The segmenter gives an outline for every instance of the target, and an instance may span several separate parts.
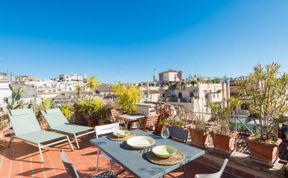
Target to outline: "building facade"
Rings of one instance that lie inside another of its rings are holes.
[[[210,119],[211,115],[211,111],[209,107],[209,103],[216,102],[221,104],[226,107],[227,105],[227,101],[230,96],[230,90],[228,82],[213,83],[200,83],[192,85],[188,83],[182,85],[171,87],[167,90],[162,93],[162,100],[175,105],[180,104],[189,107],[190,112],[192,112],[202,117],[206,120]]]
[[[82,76],[84,75],[74,74],[60,74],[59,77],[59,81],[64,81],[62,82],[69,81],[82,81],[86,78],[85,76],[87,75]]]
[[[159,82],[177,82],[182,81],[182,71],[169,70],[159,73]]]

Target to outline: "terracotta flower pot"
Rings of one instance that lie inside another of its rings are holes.
[[[164,125],[160,124],[156,124],[155,127],[155,134],[160,135],[161,135],[161,132]]]
[[[3,138],[4,136],[4,131],[2,130],[0,130],[0,138]]]
[[[89,125],[87,123],[87,119],[85,119],[85,118],[82,113],[81,113],[77,111],[75,113],[75,118],[74,123],[78,125]]]
[[[235,136],[236,135],[232,136],[222,135],[218,134],[214,134],[213,137],[213,141],[214,149],[217,151],[229,154],[234,150]]]
[[[278,158],[279,150],[279,146],[282,141],[281,139],[278,139],[276,143],[277,144],[269,144],[248,139],[248,141],[249,149],[251,153],[251,157],[256,160],[264,163],[268,165],[273,165],[273,164],[276,160]]]
[[[0,130],[0,151],[5,149],[6,147],[6,142],[7,142],[4,137],[4,134],[2,130]]]
[[[193,145],[198,146],[202,148],[205,148],[205,145],[207,137],[207,133],[204,130],[192,129],[193,128],[189,129],[190,133],[191,141]]]
[[[97,120],[95,119],[91,119],[91,118],[87,120],[88,122],[88,126],[93,127],[97,125]]]

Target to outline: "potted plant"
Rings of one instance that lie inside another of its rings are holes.
[[[103,116],[101,116],[107,120],[104,122],[115,122],[112,112],[113,108],[114,110],[114,105],[113,101],[108,101],[110,102],[106,102],[103,107]]]
[[[165,119],[161,120],[161,124],[162,128],[161,127],[160,134],[161,134],[163,127],[165,127],[169,128],[170,136],[171,138],[181,142],[185,142],[186,144],[188,137],[188,129],[184,127],[186,122],[178,117],[177,116],[171,117],[171,116]]]
[[[162,130],[163,126],[168,124],[168,120],[167,119],[171,116],[170,107],[169,105],[164,104],[160,103],[158,107],[157,112],[159,115],[157,121],[157,123],[155,125],[155,134],[160,135]]]
[[[5,117],[4,112],[3,109],[1,112],[0,110],[0,114],[2,111],[3,115],[0,115],[0,151],[4,149],[5,149],[7,141],[6,140],[4,136],[3,130],[5,126],[5,118],[7,115]]]
[[[137,89],[135,85],[132,85],[126,86],[120,83],[119,83],[112,85],[112,90],[114,93],[116,97],[116,103],[120,109],[121,109],[130,114],[135,113],[136,109],[136,104],[140,101],[141,97],[141,91],[138,89]]]
[[[169,125],[168,127],[172,138],[175,138],[177,140],[187,142],[188,137],[189,133],[188,129],[185,126],[186,122],[182,119],[180,119],[177,115],[173,117],[172,116],[171,120],[169,120]],[[169,119],[171,118],[167,118]]]
[[[190,127],[189,132],[190,132],[191,142],[193,145],[198,146],[202,148],[205,148],[205,145],[207,137],[206,122],[202,119],[196,116],[195,115],[195,120],[194,118],[193,123],[194,125]]]
[[[46,121],[42,116],[41,111],[48,109],[53,108],[52,102],[50,98],[41,98],[41,104],[38,104],[35,102],[30,101],[30,103],[28,107],[29,108],[33,108],[33,110],[35,114],[38,121],[39,122],[42,129],[47,129],[48,127],[48,125]]]
[[[111,122],[112,122],[111,117],[112,117],[112,113],[111,111],[113,107],[111,103],[107,103],[101,107],[97,110],[95,112],[98,124],[98,125],[102,125],[107,124]]]
[[[85,99],[80,100],[79,105],[79,111],[84,113],[87,118],[88,124],[88,126],[95,126],[98,122],[96,117],[98,116],[96,114],[100,112],[101,111],[103,106],[102,105],[102,101],[99,99],[95,97],[91,98]]]
[[[227,103],[228,107],[225,107],[220,103],[215,102],[209,103],[209,107],[211,110],[212,116],[215,120],[215,124],[212,129],[213,129],[213,137],[212,135],[213,141],[214,149],[222,153],[230,154],[234,149],[235,142],[235,138],[238,134],[230,130],[230,121],[229,116],[236,107],[238,105],[241,103],[240,100],[232,97],[228,99]]]
[[[170,122],[170,126],[173,127],[178,127],[183,128],[185,125],[185,121],[178,118],[179,117],[174,117]]]
[[[99,81],[97,80],[95,76],[88,76],[86,80],[86,84],[85,86],[90,92],[90,98],[91,98],[95,90],[98,86],[99,85]],[[78,93],[79,90],[79,94],[80,96],[81,88],[77,87],[76,87],[76,92]]]
[[[108,120],[107,119],[103,117],[103,118],[98,119],[98,125],[103,125],[108,123]]]
[[[284,122],[284,115],[288,110],[288,95],[287,91],[288,85],[288,74],[280,72],[280,65],[276,63],[272,63],[265,66],[259,65],[255,66],[253,72],[245,79],[238,81],[241,87],[241,95],[245,100],[246,103],[249,104],[250,117],[254,122],[256,129],[256,133],[248,138],[248,142],[249,148],[253,159],[257,160],[269,165],[272,165],[278,157],[278,147],[282,140],[278,138],[279,123]]]
[[[78,100],[74,101],[74,102],[73,106],[75,118],[75,124],[82,125],[87,125],[87,118],[86,120],[84,112],[81,111],[80,101]]]
[[[72,110],[71,106],[67,103],[63,103],[60,108],[61,111],[68,121],[72,120],[71,119],[72,114]]]

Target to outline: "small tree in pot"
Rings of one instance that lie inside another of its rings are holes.
[[[284,73],[280,73],[280,65],[276,63],[272,63],[265,66],[259,65],[255,66],[253,71],[246,79],[239,81],[241,87],[241,91],[242,96],[246,101],[249,105],[249,110],[251,114],[251,118],[254,122],[256,126],[256,134],[252,135],[249,139],[249,146],[251,153],[252,158],[259,160],[266,163],[270,165],[274,163],[278,156],[278,146],[281,141],[278,137],[278,131],[279,123],[284,122],[284,116],[282,116],[288,112],[288,95],[287,91],[288,87],[288,74]]]
[[[120,83],[120,82],[116,84],[115,83],[112,87],[112,91],[115,93],[116,99],[116,103],[120,109],[121,109],[130,114],[135,112],[136,110],[136,104],[140,101],[141,97],[141,92],[140,90],[136,88],[136,86],[132,84],[128,86],[126,86]]]
[[[88,90],[89,88],[90,93],[90,97],[92,97],[92,93],[93,94],[95,89],[98,87],[99,83],[99,82],[96,78],[95,76],[88,76],[86,80],[86,84],[85,86]],[[77,90],[79,90],[79,95],[80,95],[81,88],[80,91],[79,88],[80,87],[76,87],[76,91]]]
[[[234,150],[235,138],[237,134],[237,133],[234,132],[230,130],[230,122],[229,115],[231,115],[233,110],[237,105],[241,104],[240,100],[237,99],[232,97],[228,99],[227,103],[228,107],[224,107],[221,103],[214,103],[216,102],[209,103],[209,108],[211,109],[212,115],[216,122],[216,124],[213,128],[213,142],[214,148],[218,151],[223,152],[229,154]]]

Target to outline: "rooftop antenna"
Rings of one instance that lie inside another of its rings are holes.
[[[157,82],[157,80],[156,69],[154,67],[153,72],[153,82]]]
[[[10,84],[12,81],[12,76],[13,76],[11,71],[10,74]],[[8,73],[7,72],[7,74],[8,74]]]

